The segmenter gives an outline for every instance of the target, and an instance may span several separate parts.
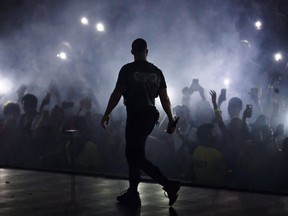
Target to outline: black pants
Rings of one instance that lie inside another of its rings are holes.
[[[155,107],[151,107],[140,110],[131,110],[127,109],[127,113],[126,132],[125,134],[126,138],[126,155],[129,168],[129,182],[131,190],[137,190],[138,185],[141,179],[141,175],[140,170],[144,171],[148,175],[155,181],[165,187],[168,183],[168,179],[162,174],[159,168],[146,159],[145,152],[145,145],[147,138],[152,131],[159,116],[158,112]]]

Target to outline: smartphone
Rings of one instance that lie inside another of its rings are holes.
[[[199,79],[193,79],[192,81],[192,85],[198,85],[199,83]]]
[[[221,94],[226,101],[226,91],[227,93],[226,89],[221,89],[221,91],[220,96]]]
[[[249,104],[246,105],[246,110],[250,111],[248,112],[248,116],[246,117],[251,118],[252,116],[253,105]]]

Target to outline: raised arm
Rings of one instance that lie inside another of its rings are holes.
[[[227,128],[223,120],[221,113],[221,111],[218,106],[216,100],[217,102],[217,95],[215,91],[213,90],[212,90],[209,92],[211,96],[211,99],[213,106],[215,114],[215,117],[220,129],[222,134],[225,141],[227,142],[229,138],[229,133]]]

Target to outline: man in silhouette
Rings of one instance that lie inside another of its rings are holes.
[[[167,193],[169,200],[169,205],[172,206],[175,202],[178,196],[178,192],[180,188],[180,183],[176,181],[169,181],[161,172],[159,168],[146,159],[145,152],[145,145],[147,138],[152,131],[159,117],[159,113],[155,106],[155,98],[159,96],[163,108],[166,113],[169,120],[167,128],[167,133],[172,134],[175,130],[176,126],[176,122],[173,117],[171,107],[169,96],[168,97],[166,82],[161,70],[147,61],[148,50],[146,40],[139,38],[133,41],[131,53],[134,55],[134,61],[123,66],[120,70],[115,88],[111,95],[105,112],[101,122],[102,126],[105,128],[109,121],[109,115],[116,106],[123,95],[127,115],[125,136],[126,140],[126,156],[129,168],[129,186],[128,190],[116,199],[121,203],[131,205],[141,205],[141,200],[138,191],[138,185],[141,179],[140,170],[142,170],[158,183],[163,186],[163,190]]]

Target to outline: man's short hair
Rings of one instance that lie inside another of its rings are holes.
[[[135,52],[142,52],[146,50],[147,48],[147,44],[145,40],[141,38],[137,38],[139,39],[134,40],[132,44],[132,51]]]
[[[214,129],[214,125],[212,124],[204,124],[200,125],[197,129],[197,134],[196,132],[197,137],[201,143],[202,142],[203,142],[209,139],[209,135],[210,136],[213,129]]]
[[[15,116],[19,116],[20,114],[20,105],[18,103],[10,101],[8,101],[4,104],[3,111],[4,116],[6,116],[10,114],[14,115]]]
[[[38,102],[38,100],[36,96],[32,94],[28,94],[30,93],[26,94],[22,97],[21,101],[22,105],[25,101],[26,102],[36,107]]]

